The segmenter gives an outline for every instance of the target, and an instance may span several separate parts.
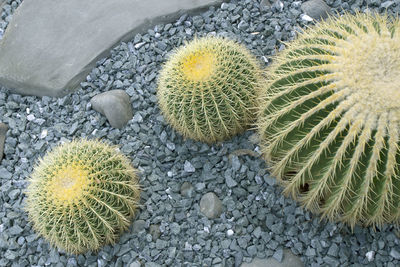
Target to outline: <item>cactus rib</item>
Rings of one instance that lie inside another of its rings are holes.
[[[224,140],[245,130],[255,118],[256,101],[260,86],[260,72],[257,62],[244,47],[230,40],[216,37],[206,37],[197,39],[174,51],[160,73],[157,93],[161,110],[169,123],[185,137],[209,143]]]
[[[331,18],[300,34],[297,40],[287,44],[287,48],[278,55],[268,71],[268,80],[261,105],[258,129],[260,133],[262,150],[265,158],[271,165],[272,172],[283,184],[285,193],[300,201],[305,207],[330,219],[342,221],[353,227],[356,223],[377,226],[390,222],[400,222],[400,179],[399,168],[400,160],[399,141],[400,111],[400,22],[385,15],[359,14],[354,15],[346,14],[338,18]]]
[[[137,172],[131,165],[126,157],[116,151],[116,148],[99,141],[83,139],[60,145],[46,155],[35,167],[30,179],[30,183],[27,189],[27,202],[26,209],[35,230],[52,244],[70,253],[78,254],[91,250],[95,251],[105,244],[114,243],[121,232],[127,229],[138,205],[139,191]]]

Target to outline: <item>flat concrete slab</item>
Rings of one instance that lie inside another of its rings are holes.
[[[126,41],[132,38],[136,34],[162,23],[170,22],[178,18],[184,13],[194,13],[213,5],[221,4],[224,0],[80,0],[36,0],[34,1],[23,1],[20,7],[16,10],[0,44],[0,84],[19,94],[29,95],[61,97],[75,90],[94,66],[96,61],[108,54],[111,48],[121,41]]]

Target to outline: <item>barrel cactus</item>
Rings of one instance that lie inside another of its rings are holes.
[[[260,86],[260,70],[255,58],[249,53],[245,47],[225,38],[213,37],[196,39],[176,50],[164,66],[160,74],[157,94],[161,110],[169,123],[185,137],[209,143],[225,140],[245,130],[256,118],[255,113],[257,96]]]
[[[283,185],[285,194],[292,196],[306,207],[326,218],[344,222],[353,227],[357,224],[379,226],[385,223],[398,223],[400,216],[400,34],[400,22],[385,15],[361,14],[352,15],[346,14],[338,18],[331,18],[303,32],[280,53],[270,67],[260,111],[258,125],[263,154],[271,166],[271,171]]]
[[[27,190],[27,201],[26,210],[35,230],[52,244],[68,252],[75,254],[98,250],[102,245],[114,243],[121,232],[127,229],[138,205],[139,190],[137,173],[125,156],[118,152],[116,148],[99,141],[82,139],[74,141],[58,146],[40,160],[33,170]]]

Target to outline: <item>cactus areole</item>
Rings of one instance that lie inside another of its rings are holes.
[[[245,47],[227,39],[215,37],[206,37],[196,39],[175,51],[160,72],[159,82],[157,91],[160,107],[168,122],[185,137],[209,143],[225,140],[245,130],[255,119],[256,102],[260,87],[260,69],[254,57],[249,53]]]
[[[120,153],[113,147],[99,141],[80,140],[64,144],[57,147],[43,158],[35,168],[31,176],[30,183],[27,190],[27,210],[34,229],[52,244],[70,253],[83,253],[91,250],[96,251],[104,245],[114,243],[122,231],[126,230],[130,223],[130,219],[134,216],[139,196],[138,180],[136,172],[130,164],[127,158]]]
[[[400,27],[399,20],[380,15],[362,14],[351,15],[346,14],[338,18],[332,18],[305,31],[280,54],[276,58],[269,70],[269,77],[260,113],[258,127],[261,137],[263,154],[271,166],[273,174],[278,177],[284,187],[284,192],[291,195],[309,209],[330,219],[346,222],[353,227],[355,224],[379,226],[385,223],[398,223],[400,216]]]

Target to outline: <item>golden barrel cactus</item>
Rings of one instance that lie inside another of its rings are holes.
[[[58,146],[44,157],[34,169],[27,190],[27,212],[35,230],[52,244],[70,253],[83,253],[91,250],[95,251],[105,244],[113,244],[121,233],[127,229],[134,215],[139,199],[139,193],[138,178],[135,170],[131,165],[128,159],[113,147],[99,141],[82,139]]]
[[[385,15],[361,14],[352,15],[347,14],[341,17],[329,19],[305,31],[282,52],[275,59],[268,72],[268,79],[260,111],[258,126],[263,154],[271,166],[272,173],[283,183],[284,193],[289,194],[309,209],[327,218],[344,222],[353,227],[355,224],[379,226],[384,223],[399,222],[400,214],[400,58],[400,22]]]
[[[257,97],[260,87],[260,70],[255,58],[249,53],[245,47],[227,39],[216,37],[206,37],[196,39],[175,51],[160,72],[158,88],[158,97],[161,110],[169,123],[185,137],[209,143],[225,140],[245,130],[256,118],[255,113],[257,105]]]

